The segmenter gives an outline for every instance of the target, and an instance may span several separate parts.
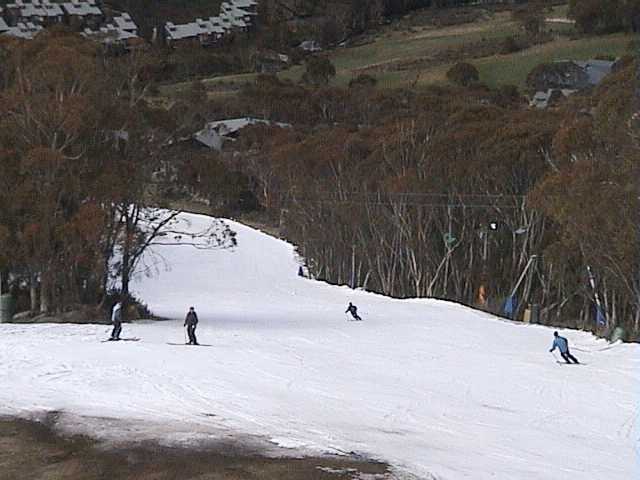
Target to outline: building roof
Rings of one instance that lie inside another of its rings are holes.
[[[255,13],[247,11],[242,8],[251,8],[258,4],[255,0],[230,0],[222,3],[219,15],[210,17],[207,19],[198,18],[193,22],[182,24],[175,24],[169,21],[165,25],[165,31],[169,40],[177,40],[196,37],[203,34],[221,36],[233,28],[246,28],[251,22],[251,16],[256,15]]]
[[[549,89],[545,91],[537,91],[532,98],[530,102],[530,106],[539,108],[540,109],[544,109],[548,107],[554,95],[561,95],[567,97],[576,92],[576,90],[568,89]]]
[[[49,0],[41,0],[41,3],[46,13],[46,16],[51,17],[61,16],[64,14],[60,4],[53,2]],[[33,0],[34,4],[37,0]]]
[[[109,44],[131,39],[139,38],[135,33],[120,29],[114,25],[108,24],[96,31],[86,28],[82,34],[82,35],[88,38],[93,38],[105,44]]]
[[[589,82],[593,85],[599,84],[611,71],[615,62],[603,60],[590,60],[586,61],[575,61],[576,65],[580,66],[587,74],[589,78]]]
[[[19,9],[20,16],[28,18],[37,17],[53,17],[62,16],[63,12],[59,4],[51,2],[50,0],[34,0],[30,3],[23,2],[22,0],[16,0],[14,4],[11,4],[7,7]]]
[[[259,124],[268,125],[274,125],[284,128],[292,127],[290,124],[274,122],[267,120],[248,117],[229,119],[211,122],[207,123],[203,129],[194,134],[194,139],[202,143],[210,148],[219,148],[221,145],[220,137],[226,137],[232,135],[246,127]]]
[[[298,45],[298,48],[310,52],[315,52],[323,50],[319,43],[315,40],[305,40]]]
[[[2,17],[0,17],[0,33],[2,33],[8,31],[10,28]]]
[[[239,8],[245,9],[249,9],[258,5],[256,0],[231,0],[228,2]]]
[[[250,18],[253,14],[249,12],[234,5],[224,2],[221,6],[221,14],[226,14],[229,18],[243,19],[250,20]]]
[[[202,34],[208,35],[215,34],[221,35],[225,33],[225,28],[219,24],[215,24],[209,19],[206,20],[199,18],[194,22],[183,24],[174,24],[168,21],[165,25],[165,30],[169,39],[173,40],[177,40],[196,37]]]
[[[78,16],[98,15],[102,15],[102,12],[98,6],[96,5],[95,0],[71,0],[71,2],[62,3],[63,8],[69,15]]]
[[[113,16],[113,22],[117,28],[123,31],[128,31],[133,33],[137,32],[138,28],[137,26],[131,17],[130,14],[125,12],[118,16]]]
[[[225,12],[221,12],[219,16],[222,20],[226,22],[230,27],[243,28],[247,27],[247,23],[240,17],[236,17]]]
[[[31,22],[26,22],[24,23],[20,22],[14,27],[9,27],[8,30],[1,34],[24,39],[32,39],[44,28]]]

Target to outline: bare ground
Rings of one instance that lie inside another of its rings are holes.
[[[93,440],[83,436],[62,436],[45,423],[4,418],[0,418],[0,480],[202,480],[253,480],[318,480],[357,479],[364,473],[368,479],[390,480],[395,477],[388,472],[388,466],[381,463],[343,457],[268,458],[250,451],[244,452],[236,446],[232,448],[219,447],[213,450],[165,447],[150,443],[127,446],[106,447]]]

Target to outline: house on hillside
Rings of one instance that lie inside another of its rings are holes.
[[[135,33],[123,30],[112,24],[106,24],[97,30],[86,29],[81,33],[84,37],[92,39],[108,47],[109,51],[115,53],[123,53],[130,50],[144,46],[145,44],[144,40]]]
[[[249,117],[230,119],[211,122],[206,124],[204,128],[193,135],[193,139],[205,146],[213,150],[221,151],[225,143],[229,141],[234,141],[238,136],[240,131],[245,128],[252,125],[272,125],[284,128],[288,128],[292,126],[285,123],[272,122],[268,120],[260,119]]]
[[[255,55],[254,60],[255,65],[254,68],[257,73],[270,74],[276,73],[289,67],[290,65],[290,56],[272,51],[260,51]]]
[[[575,92],[575,90],[561,89],[549,89],[546,91],[539,91],[535,93],[530,102],[530,106],[540,109],[545,109],[551,106],[557,105],[560,101]]]
[[[138,28],[129,13],[124,12],[119,15],[114,16],[112,20],[113,25],[120,31],[138,35]]]
[[[122,13],[114,16],[111,20],[104,24],[96,30],[89,28],[85,28],[82,35],[97,41],[110,49],[114,53],[122,53],[135,48],[139,48],[145,45],[144,40],[138,36],[138,27],[128,13]]]
[[[588,78],[588,83],[592,86],[598,85],[607,75],[611,73],[616,62],[614,61],[592,59],[587,61],[579,61],[573,62],[585,71]]]
[[[0,35],[1,35],[9,30],[10,28],[2,16],[3,9],[0,6]]]
[[[314,40],[305,40],[299,44],[297,48],[306,52],[311,53],[315,53],[321,51],[322,51],[322,47],[318,41]]]
[[[65,22],[73,28],[77,30],[81,31],[87,28],[94,30],[98,29],[104,20],[104,14],[98,6],[95,0],[73,0],[61,4],[65,15]]]
[[[186,44],[198,44],[204,46],[214,45],[227,31],[220,25],[209,20],[199,18],[194,22],[183,24],[175,24],[169,21],[165,25],[165,37],[168,46],[174,46]]]
[[[585,61],[563,61],[540,65],[531,72],[527,80],[529,87],[535,89],[535,94],[531,97],[530,106],[543,109],[556,103],[563,98],[575,93],[598,85],[614,69],[615,61],[593,60]]]
[[[168,46],[174,46],[186,44],[209,46],[219,43],[224,37],[229,36],[236,32],[248,32],[254,24],[257,16],[257,0],[229,0],[222,3],[218,15],[204,19],[198,18],[193,22],[182,24],[175,24],[171,22],[167,22],[164,27],[164,37]]]
[[[234,6],[247,12],[253,16],[257,16],[257,10],[258,4],[257,0],[230,0],[229,2]]]
[[[29,40],[33,39],[37,34],[43,30],[42,26],[28,22],[24,23],[20,22],[17,25],[9,27],[6,31],[0,33],[2,35],[12,36],[18,38]]]
[[[6,9],[7,17],[12,24],[23,23],[31,23],[46,26],[48,26],[63,22],[64,13],[60,5],[49,0],[32,0],[30,3],[22,0],[17,0],[6,5]]]

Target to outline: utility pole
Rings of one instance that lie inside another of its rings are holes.
[[[483,260],[481,280],[480,286],[478,292],[478,303],[483,307],[487,307],[488,293],[488,277],[487,270],[488,248],[488,241],[489,231],[493,231],[497,230],[497,222],[490,222],[489,224],[484,226],[481,231],[481,235],[483,239],[483,254],[482,256]]]
[[[352,241],[352,248],[351,269],[351,288],[355,290],[355,242]]]
[[[635,146],[636,150],[640,149],[640,43],[635,43],[638,45],[636,54],[635,90],[633,103],[634,107],[631,122],[631,133],[635,140]],[[632,280],[635,284],[636,305],[635,320],[635,327],[636,333],[640,325],[640,211],[633,212],[636,216],[635,224],[636,226],[636,264],[633,273],[634,278]],[[636,177],[637,200],[640,204],[640,180]]]

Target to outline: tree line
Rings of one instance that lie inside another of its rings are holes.
[[[242,136],[243,156],[231,162],[255,181],[255,193],[281,227],[285,237],[298,245],[315,278],[364,288],[396,297],[432,297],[449,299],[518,318],[529,304],[541,305],[541,322],[589,329],[605,335],[622,325],[633,339],[640,333],[640,298],[636,228],[638,207],[637,184],[639,160],[636,130],[631,125],[635,79],[634,63],[630,60],[591,94],[576,96],[551,110],[532,110],[514,86],[492,90],[477,84],[467,87],[431,87],[419,90],[378,90],[372,82],[353,82],[350,89],[296,85],[265,75],[244,90],[235,107],[225,104],[229,114],[237,110],[295,125],[290,130],[257,126]]]
[[[148,52],[138,52],[122,57],[106,57],[97,46],[76,34],[51,29],[28,42],[5,38],[0,45],[2,64],[0,81],[0,286],[5,293],[9,287],[21,299],[29,291],[29,303],[22,308],[46,314],[63,312],[81,305],[105,305],[113,288],[128,299],[130,280],[154,243],[176,233],[178,210],[155,208],[162,205],[157,194],[176,179],[163,152],[166,142],[180,133],[180,125],[187,124],[187,111],[181,117],[179,107],[172,118],[164,109],[150,107],[145,100],[153,57]],[[221,223],[206,233],[212,246],[224,246],[235,241],[232,233]]]

